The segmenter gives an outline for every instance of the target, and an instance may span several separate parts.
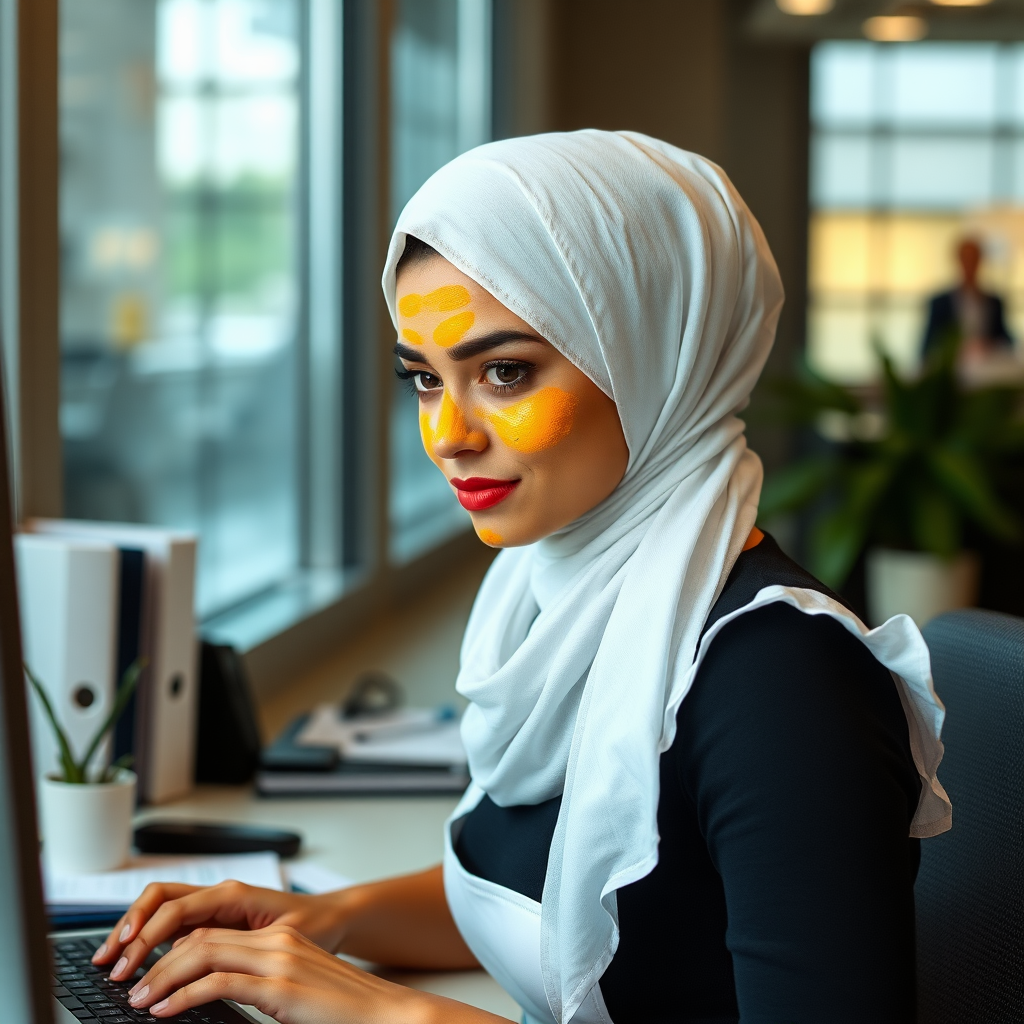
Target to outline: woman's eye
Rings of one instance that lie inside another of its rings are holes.
[[[505,388],[511,387],[520,383],[527,377],[528,367],[522,364],[514,363],[503,363],[488,367],[485,374],[485,380],[493,386]]]
[[[435,375],[422,371],[418,371],[413,378],[416,390],[421,393],[430,392],[439,389],[442,385],[442,381]]]

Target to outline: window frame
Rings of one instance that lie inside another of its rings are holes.
[[[245,656],[257,690],[267,692],[327,656],[375,616],[468,560],[489,558],[469,528],[400,567],[388,559],[388,431],[392,381],[392,327],[378,285],[390,231],[387,181],[391,5],[368,0],[301,0],[302,95],[299,231],[300,306],[297,399],[299,410],[300,570],[291,578],[197,624],[201,636],[235,645]],[[0,199],[0,329],[9,399],[17,520],[62,514],[63,467],[59,423],[60,374],[59,131],[59,0],[0,0]],[[11,59],[30,52],[32,60]]]

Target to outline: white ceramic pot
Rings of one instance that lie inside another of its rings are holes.
[[[930,554],[881,548],[874,548],[867,553],[866,578],[868,612],[872,625],[879,625],[898,613],[906,613],[920,626],[942,612],[975,605],[978,592],[979,566],[977,555],[966,551],[947,561]]]
[[[39,790],[40,824],[43,841],[43,854],[49,869],[58,873],[88,873],[110,870],[120,867],[128,860],[132,833],[132,816],[135,806],[136,774],[121,768],[111,783],[70,784],[47,776],[41,780]]]

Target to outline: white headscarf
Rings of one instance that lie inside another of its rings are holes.
[[[556,1020],[568,1021],[609,964],[618,941],[615,890],[646,876],[658,861],[659,756],[673,743],[677,710],[688,688],[700,631],[755,521],[762,476],[760,460],[748,449],[738,417],[768,357],[784,296],[779,275],[761,229],[721,169],[700,157],[637,133],[584,131],[514,139],[481,146],[449,163],[428,180],[400,214],[382,283],[395,321],[395,270],[408,234],[424,240],[533,327],[615,401],[630,455],[625,477],[608,499],[565,529],[533,545],[501,552],[483,582],[465,636],[457,688],[469,700],[462,726],[473,781],[501,806],[532,804],[563,794],[550,854],[542,901],[541,954],[546,994]]]

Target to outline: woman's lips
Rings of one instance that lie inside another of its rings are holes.
[[[456,489],[459,502],[468,511],[480,511],[494,506],[509,496],[518,484],[520,480],[499,480],[477,477],[465,479],[453,478],[450,482]]]

